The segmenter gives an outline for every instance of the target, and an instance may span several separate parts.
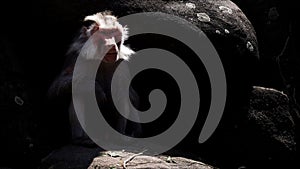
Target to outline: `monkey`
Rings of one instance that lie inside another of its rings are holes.
[[[142,132],[141,124],[133,123],[128,124],[128,119],[120,116],[113,107],[114,104],[112,99],[111,88],[111,83],[114,72],[121,62],[128,62],[130,58],[135,52],[128,47],[124,45],[124,41],[128,39],[128,28],[123,26],[118,22],[117,18],[108,11],[104,11],[91,15],[85,17],[80,31],[71,44],[66,54],[65,62],[62,70],[50,86],[48,93],[49,98],[59,97],[66,94],[71,94],[72,88],[72,81],[74,68],[76,61],[80,54],[82,54],[84,59],[92,62],[97,60],[99,56],[103,56],[103,52],[108,51],[103,58],[97,73],[96,79],[88,80],[82,79],[81,82],[85,84],[84,90],[96,90],[96,97],[99,107],[103,107],[102,114],[106,114],[108,116],[107,121],[110,121],[113,128],[123,134],[129,135],[137,138]],[[79,124],[78,119],[85,120],[85,107],[84,100],[77,101],[80,107],[76,116],[72,98],[69,104],[69,118],[71,133],[71,139],[73,143],[88,145],[93,144],[81,126],[86,124]],[[123,95],[127,92],[121,91],[117,91],[117,95],[122,105],[122,111],[124,111],[127,117],[130,115],[135,116],[135,120],[139,118],[137,112],[129,109],[129,102],[131,101],[134,106],[138,108],[139,102],[138,93],[130,86],[129,90],[130,100],[125,98],[129,98]],[[122,74],[117,76],[117,84],[121,86],[124,78],[130,78],[129,68],[122,66]],[[95,89],[91,89],[91,83],[95,83]],[[83,95],[86,91],[80,91]]]

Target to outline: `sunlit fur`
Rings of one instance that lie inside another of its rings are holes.
[[[116,17],[112,15],[108,12],[100,12],[93,15],[86,16],[83,21],[91,21],[95,22],[95,23],[88,27],[83,26],[81,30],[79,35],[72,44],[67,54],[77,54],[84,53],[84,57],[87,59],[94,59],[98,56],[100,51],[94,47],[96,46],[92,44],[92,39],[91,41],[92,36],[95,32],[93,30],[96,26],[100,29],[116,29],[121,32],[122,35],[120,44],[119,48],[116,48],[118,55],[117,59],[120,59],[129,60],[131,55],[135,53],[135,52],[128,47],[124,45],[124,41],[127,40],[128,36],[128,29],[126,26],[122,26],[118,21]]]

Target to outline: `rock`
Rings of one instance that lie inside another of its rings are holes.
[[[66,145],[59,148],[58,148],[48,155],[42,159],[40,166],[37,168],[42,169],[64,169],[68,168],[69,169],[84,169],[88,168],[88,167],[93,160],[93,158],[97,156],[102,149],[98,148],[91,148],[79,146],[71,145]]]
[[[286,94],[277,90],[268,88],[259,87],[255,87],[250,102],[249,114],[248,115],[249,122],[256,126],[255,128],[259,129],[262,134],[269,137],[274,141],[279,143],[283,147],[287,150],[294,151],[296,150],[295,133],[295,122],[292,115],[292,111],[290,103],[288,98]]]
[[[127,160],[126,164],[126,168],[130,169],[139,168],[147,168],[152,169],[161,168],[187,168],[212,169],[213,167],[209,165],[205,164],[201,162],[182,157],[169,157],[165,155],[159,155],[155,156],[145,155],[137,153],[133,153],[121,151],[104,151],[99,148],[87,148],[78,146],[70,145],[65,146],[56,150],[46,157],[43,160],[39,168],[40,169],[78,169],[99,169],[97,168],[106,169],[118,168],[122,169],[125,161]]]
[[[251,23],[238,6],[228,0],[212,0],[198,1],[192,0],[188,2],[195,4],[195,9],[186,10],[186,4],[182,1],[170,1],[156,0],[149,2],[142,2],[138,0],[119,0],[107,4],[107,9],[111,10],[119,17],[139,12],[162,12],[178,16],[189,21],[201,29],[211,41],[218,53],[224,66],[227,82],[227,97],[228,95],[226,110],[233,109],[238,109],[236,105],[242,106],[246,104],[251,87],[256,84],[255,78],[257,73],[255,68],[259,57],[258,46],[256,37],[256,33]],[[207,85],[207,76],[201,64],[194,60],[192,54],[182,51],[182,46],[174,44],[170,42],[166,42],[162,39],[157,38],[155,45],[164,47],[174,53],[187,62],[189,66],[201,83],[199,85],[201,97],[205,98],[209,97]],[[146,37],[147,42],[141,43],[142,38],[132,38],[127,41],[133,49],[137,51],[147,46],[147,44],[151,45],[152,37]],[[143,86],[144,89],[158,79],[148,80],[144,77],[143,81],[134,86]],[[225,112],[224,116],[229,116],[227,124],[231,124],[230,120],[233,114]],[[169,98],[176,99],[175,92],[171,93]],[[172,82],[166,82],[166,88],[170,88]],[[207,99],[202,99],[204,106],[206,103]],[[169,111],[177,111],[172,106]],[[202,124],[198,124],[199,126],[194,128],[200,129]],[[221,33],[215,33],[217,29]],[[199,110],[204,114],[205,110]],[[164,84],[159,84],[163,88]],[[204,121],[203,116],[200,121]],[[161,125],[166,123],[158,123]]]
[[[18,154],[18,160],[23,162],[23,166],[30,167],[34,161],[36,157],[34,155],[37,141],[36,136],[36,127],[37,123],[30,95],[30,90],[28,90],[28,85],[24,79],[21,74],[10,72],[6,72],[4,77],[0,77],[0,138],[1,136],[0,145],[0,164],[7,164],[10,166],[17,166],[21,163],[14,163],[16,154]]]
[[[209,164],[222,168],[237,168],[243,166],[247,168],[274,168],[288,168],[294,165],[298,165],[296,151],[297,153],[297,140],[295,120],[293,115],[295,110],[287,95],[282,92],[275,89],[260,87],[255,86],[252,91],[249,100],[249,105],[243,109],[240,109],[240,112],[233,112],[237,115],[231,117],[234,119],[225,119],[225,122],[230,120],[232,127],[226,127],[225,129],[222,122],[218,131],[206,142],[202,144],[196,145],[189,149],[185,149],[185,151],[193,152],[199,155],[195,155],[201,157],[203,162],[209,162]],[[238,113],[243,115],[239,116],[238,117]]]
[[[250,107],[248,111],[248,120],[246,128],[247,138],[247,146],[249,153],[255,155],[255,158],[252,158],[249,162],[252,166],[260,160],[264,160],[266,162],[271,166],[281,166],[285,167],[290,166],[297,164],[296,161],[296,136],[295,132],[296,128],[295,120],[293,116],[295,110],[286,94],[277,90],[268,88],[260,87],[254,87],[250,101]]]
[[[162,155],[152,156],[126,152],[119,151],[113,152],[102,152],[102,155],[95,158],[91,164],[88,168],[89,169],[95,169],[99,168],[108,169],[114,168],[119,169],[123,169],[124,167],[124,161],[126,161],[125,166],[126,168],[131,169],[143,168],[152,169],[160,168],[169,169],[179,169],[183,168],[188,169],[196,168],[201,169],[210,169],[215,168],[211,166],[198,161],[193,160],[182,157],[173,157]],[[116,156],[110,156],[109,153],[113,153],[118,155]]]
[[[31,89],[30,85],[22,72],[22,68],[19,64],[16,53],[15,47],[8,36],[1,33],[0,48],[0,139],[0,165],[17,167],[21,163],[23,167],[32,167],[35,159],[36,160],[33,154],[36,146],[36,141],[35,134],[37,122],[34,113],[34,109]],[[14,163],[17,154],[18,156],[18,160],[20,163]]]
[[[256,0],[252,1],[246,0],[243,1],[239,0],[233,0],[243,11],[247,17],[251,21],[257,33],[259,44],[261,59],[270,61],[274,57],[280,53],[284,45],[285,40],[288,35],[288,20],[287,16],[289,12],[286,10],[284,4],[287,2],[281,2],[274,0]]]
[[[246,109],[247,113],[247,117],[240,117],[236,119],[236,126],[230,130],[222,130],[225,132],[215,137],[220,141],[205,145],[217,148],[215,149],[209,149],[216,153],[219,153],[215,158],[219,159],[217,163],[219,167],[235,167],[244,166],[252,168],[256,168],[257,166],[270,168],[287,167],[292,167],[293,165],[297,165],[296,151],[296,129],[295,120],[293,116],[295,110],[286,94],[275,89],[260,87],[255,86],[252,91],[249,102],[249,107]],[[210,154],[215,154],[211,152]]]
[[[253,25],[257,33],[257,37],[260,51],[261,63],[261,72],[257,78],[259,79],[260,83],[259,85],[286,91],[291,100],[294,99],[297,104],[300,104],[300,94],[298,93],[300,86],[299,66],[300,62],[298,49],[299,23],[296,12],[298,7],[295,2],[289,1],[265,0],[233,0],[243,11]]]
[[[300,107],[300,80],[299,67],[300,63],[299,54],[299,45],[298,41],[299,33],[299,20],[297,16],[298,7],[296,3],[292,1],[261,0],[234,0],[238,5],[242,9],[253,25],[257,33],[258,42],[260,50],[260,57],[261,57],[259,69],[261,73],[257,77],[260,86],[263,86],[276,89],[285,92],[289,98],[290,101],[297,110],[298,108],[298,113],[295,113],[295,123],[297,123],[297,135],[299,135]]]

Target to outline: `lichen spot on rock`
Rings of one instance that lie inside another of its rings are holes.
[[[228,7],[224,6],[219,6],[219,10],[223,13],[230,14],[232,14],[232,9]]]
[[[251,52],[255,51],[254,50],[254,48],[251,42],[249,40],[246,45],[247,49]]]
[[[205,13],[197,13],[197,17],[199,21],[204,22],[210,22],[210,17]]]
[[[196,7],[197,6],[193,3],[186,3],[186,7],[191,9],[195,9]]]
[[[227,29],[224,29],[224,31],[227,35],[228,34],[231,32]]]

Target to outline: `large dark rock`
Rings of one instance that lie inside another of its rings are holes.
[[[243,11],[253,25],[257,33],[257,37],[260,51],[261,62],[260,64],[261,73],[257,78],[262,86],[275,88],[279,90],[283,90],[289,97],[292,100],[299,106],[300,95],[299,93],[300,83],[299,68],[300,62],[298,49],[299,45],[297,42],[299,35],[299,20],[296,16],[297,6],[295,2],[289,1],[265,0],[255,0],[251,1],[247,0],[233,0]]]
[[[67,168],[72,169],[84,169],[88,168],[91,163],[96,156],[98,155],[101,150],[100,148],[91,148],[72,145],[67,145],[62,147],[55,150],[47,156],[42,159],[41,162],[40,166],[37,168],[42,169],[47,169],[51,168],[56,169],[63,169]]]
[[[228,91],[229,99],[234,97],[233,95],[245,96],[247,91],[254,82],[252,78],[255,73],[255,69],[253,67],[259,57],[258,48],[255,32],[250,22],[244,14],[235,4],[230,1],[225,1],[221,0],[213,1],[208,0],[204,1],[167,1],[159,0],[148,2],[142,2],[137,0],[125,1],[115,1],[107,6],[106,9],[111,10],[118,16],[122,16],[139,12],[162,12],[179,16],[189,21],[199,27],[207,35],[219,54],[225,69],[228,85]],[[199,63],[188,65],[197,72],[203,71]],[[210,21],[205,21],[205,19],[198,19],[197,13],[205,13],[210,19]],[[177,54],[181,49],[181,47],[174,45],[172,51]],[[193,57],[188,53],[182,54],[182,57],[179,52],[179,56],[184,59]],[[167,44],[163,41],[152,42],[160,44],[167,49],[169,49]],[[186,3],[191,3],[195,5],[195,9],[189,7]],[[136,42],[129,40],[133,49],[135,47]],[[241,100],[241,98],[234,101]]]
[[[299,140],[299,123],[300,117],[299,113],[300,109],[300,91],[299,93],[300,85],[300,80],[299,67],[300,63],[299,54],[299,45],[298,41],[299,33],[299,20],[297,16],[297,4],[293,1],[262,0],[244,1],[234,0],[243,11],[252,23],[257,33],[257,37],[259,46],[261,59],[260,64],[260,69],[261,73],[257,77],[261,86],[274,88],[283,91],[288,97],[295,110],[292,114],[296,125],[297,140]]]
[[[8,166],[15,168],[35,168],[40,159],[43,155],[47,154],[50,148],[49,144],[45,146],[41,146],[41,134],[45,135],[50,134],[39,126],[44,123],[41,117],[45,115],[41,114],[43,108],[42,103],[44,95],[39,90],[44,87],[39,82],[39,76],[36,76],[33,82],[24,69],[23,68],[29,66],[21,62],[29,56],[26,56],[26,50],[23,50],[24,45],[19,45],[23,35],[20,35],[18,41],[14,40],[16,34],[14,34],[14,28],[11,28],[9,32],[7,28],[2,27],[1,30],[6,29],[6,31],[1,31],[0,36],[1,36],[0,45],[0,139],[0,167]]]
[[[0,139],[0,167],[5,166],[17,166],[20,164],[13,162],[18,154],[18,159],[23,166],[27,167],[31,167],[36,160],[33,155],[36,144],[35,135],[37,124],[35,120],[34,113],[35,108],[34,107],[30,88],[29,84],[22,71],[15,49],[16,49],[11,40],[7,35],[1,33],[0,48]]]
[[[278,91],[274,89],[259,87],[255,87],[252,93],[253,93],[250,100],[250,107],[248,113],[249,123],[253,125],[253,129],[257,129],[258,132],[267,137],[274,142],[278,142],[278,144],[281,144],[281,147],[287,150],[294,151],[296,150],[295,133],[295,123],[292,115],[294,110],[287,96],[282,92]]]
[[[213,144],[209,143],[205,143],[204,146],[200,145],[206,151],[211,153],[207,154],[204,154],[203,158],[207,157],[209,159],[215,161],[216,165],[228,168],[243,166],[247,168],[292,168],[294,164],[298,166],[296,153],[297,151],[296,126],[294,116],[295,108],[287,96],[287,95],[280,91],[274,89],[261,87],[254,87],[249,102],[249,107],[243,111],[247,112],[247,116],[237,119],[239,123],[229,130],[222,130],[225,132],[215,137],[220,141]],[[210,147],[210,148],[206,149],[205,144]],[[215,149],[211,148],[215,145]]]
[[[295,109],[292,103],[287,96],[287,95],[282,92],[272,89],[260,87],[255,87],[252,93],[250,101],[250,107],[248,111],[248,121],[246,126],[247,139],[248,161],[249,165],[253,167],[264,161],[267,167],[286,167],[284,168],[295,167],[292,165],[298,165],[296,161],[296,128],[295,119],[293,115],[295,113]],[[252,154],[255,155],[255,158],[249,156]]]
[[[33,117],[33,109],[30,100],[28,96],[28,91],[26,87],[26,83],[22,80],[22,76],[14,73],[10,73],[6,72],[5,77],[2,76],[0,80],[0,138],[1,136],[0,145],[0,164],[9,164],[18,165],[12,163],[14,159],[16,154],[19,154],[20,159],[18,160],[25,162],[26,158],[30,158],[29,156],[33,149],[34,143],[32,132],[34,128]]]

